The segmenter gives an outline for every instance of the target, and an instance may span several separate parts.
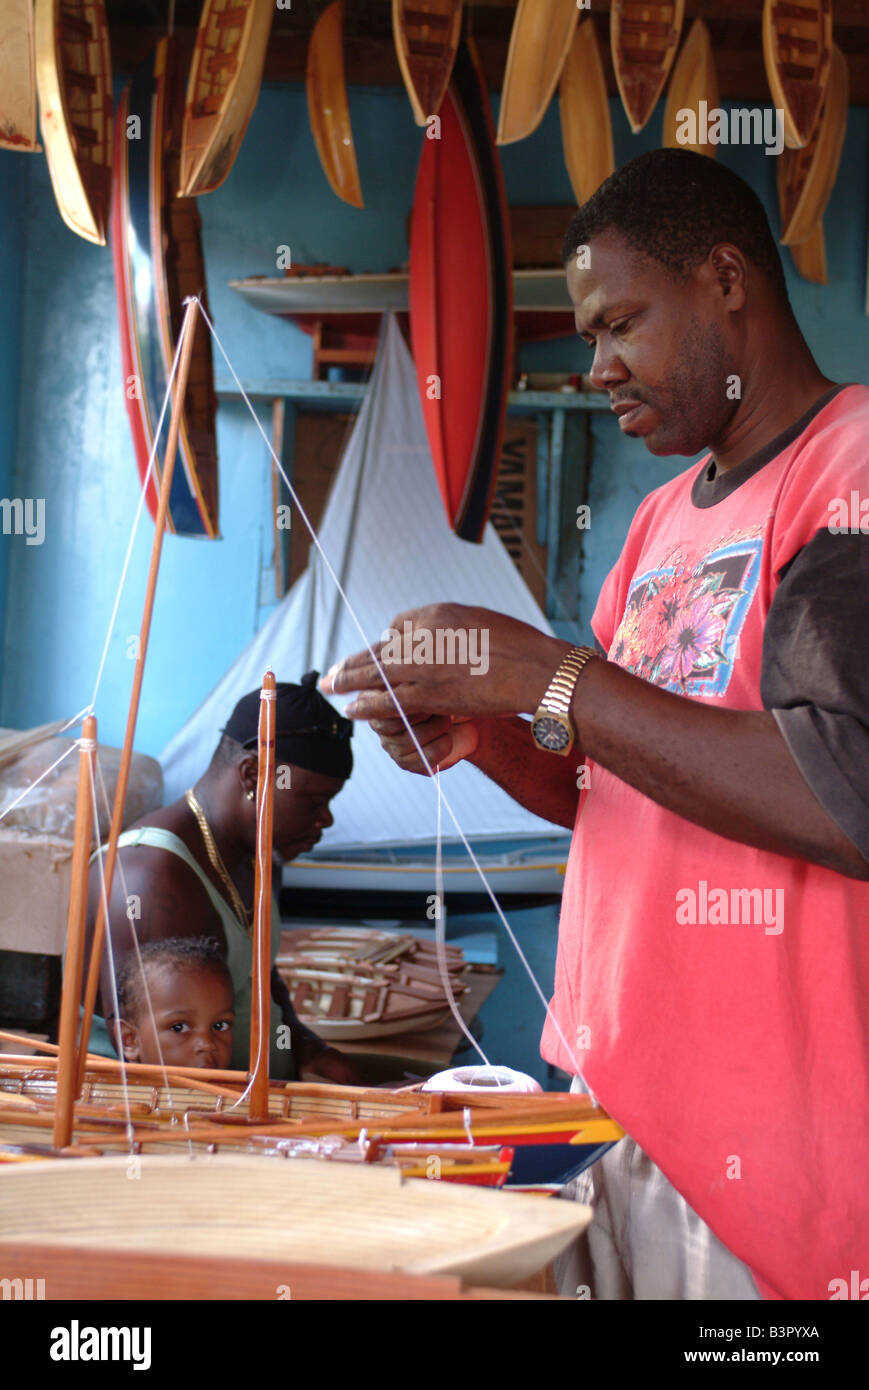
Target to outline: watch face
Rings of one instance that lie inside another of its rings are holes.
[[[561,752],[565,750],[571,742],[571,736],[568,730],[562,722],[554,716],[544,714],[534,721],[532,728],[532,733],[538,744],[550,751]]]

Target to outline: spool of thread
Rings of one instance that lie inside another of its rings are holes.
[[[505,1093],[524,1094],[540,1093],[542,1089],[538,1082],[528,1075],[503,1066],[480,1066],[469,1066],[443,1071],[429,1078],[421,1087],[422,1091],[442,1092],[497,1091]]]

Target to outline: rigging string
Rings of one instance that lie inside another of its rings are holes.
[[[448,968],[446,953],[446,911],[443,881],[442,842],[442,814],[443,796],[440,777],[440,770],[438,766],[435,778],[437,794],[437,827],[435,873],[436,902],[437,910],[435,920],[435,941],[438,964],[450,1009],[463,1034],[481,1058],[485,1067],[490,1068],[491,1064],[481,1045],[469,1029],[456,1003]]]
[[[199,310],[225,363],[284,482],[293,501],[365,647],[368,652],[429,777],[434,779],[435,771],[427,757],[377,655],[368,640],[357,615],[294,489],[261,424],[254,408],[228,356],[208,314],[200,300]],[[509,923],[478,859],[459,822],[445,793],[441,789],[440,796],[501,923],[545,1011],[577,1072],[581,1073],[581,1066],[554,1013],[518,940]],[[379,375],[376,369],[372,380]]]

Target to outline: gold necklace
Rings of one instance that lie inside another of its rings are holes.
[[[221,878],[229,893],[233,908],[245,932],[250,936],[251,932],[250,916],[244,906],[237,889],[224,864],[205,814],[192,789],[185,791],[185,799],[196,819],[203,837],[210,862]]]

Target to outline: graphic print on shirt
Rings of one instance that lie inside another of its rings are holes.
[[[608,656],[625,669],[666,690],[695,697],[723,695],[727,690],[738,649],[739,637],[757,588],[763,539],[758,533],[716,543],[699,556],[682,545],[669,553],[663,565],[633,578],[624,612]]]

